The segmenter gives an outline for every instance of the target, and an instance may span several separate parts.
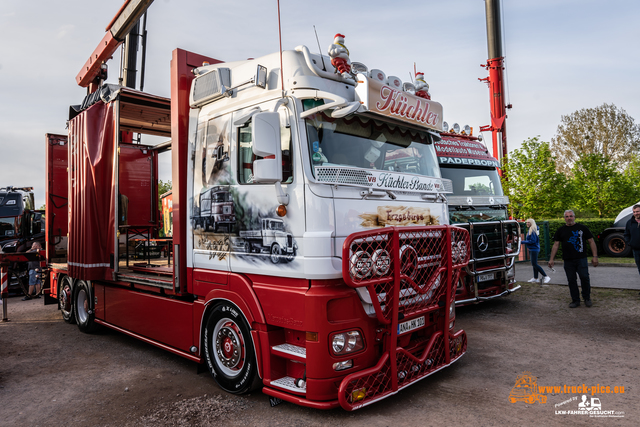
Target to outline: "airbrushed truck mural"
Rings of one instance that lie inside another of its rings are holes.
[[[224,262],[231,253],[245,261],[254,263],[267,262],[274,264],[283,264],[293,262],[297,252],[297,245],[287,223],[277,216],[275,199],[263,203],[252,193],[251,202],[242,187],[252,185],[252,163],[255,159],[251,145],[251,135],[249,125],[237,127],[238,145],[239,177],[233,177],[230,161],[230,151],[231,123],[228,115],[201,122],[196,137],[193,180],[194,188],[191,211],[191,223],[194,235],[194,249],[208,253],[210,260],[217,259]],[[262,256],[248,257],[249,254]]]

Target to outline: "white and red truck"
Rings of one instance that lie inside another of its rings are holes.
[[[509,219],[508,212],[509,199],[503,192],[498,171],[500,163],[490,155],[486,147],[467,125],[463,130],[455,123],[448,131],[441,134],[442,138],[435,145],[442,176],[450,180],[452,193],[447,196],[449,211],[449,222],[469,230],[471,246],[471,259],[460,278],[456,291],[456,305],[464,305],[483,301],[507,295],[519,289],[520,285],[515,284],[515,262],[520,252],[519,225],[517,221]]]
[[[104,60],[120,42],[126,30],[112,28],[76,80],[91,93],[69,119],[68,173],[60,176],[49,173],[49,180],[63,179],[67,200],[68,248],[50,261],[51,296],[57,299],[64,319],[88,333],[101,324],[202,364],[206,364],[219,386],[230,393],[242,393],[259,388],[276,403],[282,400],[316,408],[353,410],[384,398],[458,360],[466,352],[466,333],[455,329],[455,290],[471,252],[468,231],[448,225],[447,180],[441,177],[434,145],[442,131],[442,106],[376,70],[369,71],[361,64],[340,63],[340,73],[335,73],[329,57],[311,53],[305,46],[250,60],[226,63],[176,48],[171,57],[171,99],[104,83]],[[131,142],[128,132],[172,138],[172,264],[128,263],[123,247],[133,235],[154,239],[159,225],[157,207],[158,151],[168,148]],[[202,193],[224,186],[236,216],[223,227],[200,227],[196,216],[202,214]],[[63,145],[48,144],[50,158]],[[276,228],[270,241],[265,233],[269,227]]]

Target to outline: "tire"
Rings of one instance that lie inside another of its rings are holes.
[[[75,311],[75,319],[79,329],[83,332],[88,333],[94,332],[97,328],[98,325],[94,322],[95,316],[91,300],[92,296],[90,286],[84,280],[79,280],[76,284],[73,294],[74,296],[73,300]]]
[[[252,252],[251,248],[252,250],[251,244],[249,242],[245,242],[244,245],[244,249],[246,253],[250,253]]]
[[[73,279],[68,276],[64,276],[59,282],[58,287],[58,305],[62,315],[64,321],[71,324],[75,323],[75,317],[73,307],[72,288],[73,290]]]
[[[625,241],[622,233],[611,233],[604,238],[603,245],[604,250],[609,256],[616,257],[624,257],[628,256],[631,252],[631,248]]]
[[[274,264],[278,264],[281,260],[281,254],[282,252],[279,244],[277,243],[273,243],[270,250],[270,258],[272,263]]]
[[[25,295],[27,294],[27,290],[26,292],[24,282],[21,278],[17,271],[12,269],[8,269],[7,286],[7,292],[15,292],[13,291],[21,292]],[[27,288],[28,290],[28,285]]]
[[[204,332],[204,341],[205,357],[210,373],[221,388],[226,391],[233,394],[242,394],[252,391],[260,385],[254,347],[248,323],[235,305],[227,302],[222,302],[214,307],[207,319]]]

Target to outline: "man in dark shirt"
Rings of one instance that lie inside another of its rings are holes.
[[[580,281],[582,290],[582,296],[587,307],[592,307],[590,295],[590,281],[588,267],[586,244],[588,241],[593,255],[592,263],[594,267],[598,267],[598,262],[597,249],[591,232],[585,225],[575,223],[575,213],[571,210],[566,210],[564,216],[566,225],[560,227],[556,232],[554,236],[555,242],[550,255],[549,267],[553,269],[554,263],[554,258],[557,252],[559,245],[562,244],[564,267],[565,273],[568,281],[570,293],[572,301],[568,307],[575,308],[580,305],[580,294],[576,275],[580,277]]]
[[[624,234],[624,238],[627,244],[629,244],[632,249],[636,265],[640,273],[640,204],[635,204],[632,209],[633,215],[629,220],[626,225]]]

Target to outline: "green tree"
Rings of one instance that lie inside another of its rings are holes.
[[[521,148],[515,150],[505,159],[503,185],[506,193],[510,199],[513,218],[522,218],[531,217],[539,219],[561,216],[563,211],[572,204],[572,194],[570,190],[570,184],[563,174],[556,172],[556,162],[551,153],[548,142],[542,142],[536,137],[524,141]]]
[[[629,163],[640,151],[640,126],[636,125],[633,118],[627,114],[625,110],[606,103],[598,107],[579,110],[569,115],[561,117],[561,124],[557,127],[556,135],[551,142],[551,151],[557,160],[558,171],[570,175],[574,165],[582,155],[593,154],[600,154],[610,159],[625,169]]]
[[[172,183],[170,180],[166,181],[159,180],[158,183],[158,206],[161,211],[162,209],[161,200],[161,196],[167,192],[172,190]]]
[[[592,212],[601,218],[610,217],[615,217],[621,209],[625,208],[634,203],[633,190],[630,180],[626,179],[622,173],[618,171],[618,164],[607,157],[598,153],[583,154],[572,167],[572,184],[576,190],[575,197],[575,205],[580,211]]]
[[[627,202],[630,203],[626,207],[632,204],[637,204],[640,200],[640,156],[636,156],[629,164],[627,168],[623,170],[622,174],[625,184],[629,187],[629,192]]]
[[[160,213],[160,224],[161,226],[159,232],[159,237],[165,237],[164,226],[164,219],[165,221],[162,205],[162,195],[172,190],[172,183],[170,180],[166,181],[158,180],[158,209]]]

